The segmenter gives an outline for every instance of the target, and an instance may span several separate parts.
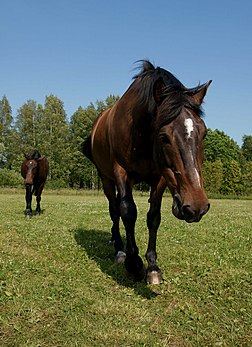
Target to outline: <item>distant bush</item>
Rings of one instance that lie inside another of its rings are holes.
[[[69,185],[61,178],[57,178],[59,179],[53,179],[55,180],[48,179],[46,182],[46,187],[50,189],[54,189],[69,188]]]
[[[2,169],[0,169],[0,186],[5,187],[16,187],[14,188],[21,187],[23,184],[23,179],[20,173],[16,173],[18,172],[4,168]]]
[[[4,168],[0,170],[0,187],[7,187],[14,188],[23,187],[24,185],[24,181],[21,175],[22,174],[15,171]],[[52,189],[56,189],[67,188],[69,187],[67,183],[61,178],[59,178],[54,180],[48,179],[46,182],[46,187]]]

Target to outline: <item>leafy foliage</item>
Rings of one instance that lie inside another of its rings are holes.
[[[246,159],[246,160],[251,161],[252,161],[252,136],[244,135],[243,139],[243,143],[242,148],[243,154]]]
[[[221,187],[221,191],[226,194],[236,194],[241,193],[242,189],[242,174],[241,169],[239,164],[236,160],[232,160],[224,165],[224,178],[223,183]]]
[[[13,170],[8,170],[10,169],[2,168],[4,169],[0,169],[0,186],[5,187],[18,187],[22,186],[23,182],[21,175]]]
[[[210,161],[205,161],[203,164],[204,187],[207,192],[216,193],[220,191],[222,185],[224,173],[223,169],[223,165],[221,160],[217,160],[212,162]]]
[[[11,108],[6,96],[3,96],[1,100],[0,101],[0,168],[2,168],[7,165],[8,165],[8,161],[10,156],[12,139],[13,134],[12,127],[13,118],[11,112]]]
[[[204,140],[205,154],[205,160],[212,161],[221,160],[222,163],[230,162],[232,160],[238,160],[240,163],[242,160],[242,152],[240,148],[235,141],[228,136],[224,132],[217,129],[215,130],[208,129],[207,135]]]
[[[41,153],[47,157],[50,164],[50,179],[55,180],[62,179],[67,182],[69,175],[69,162],[71,158],[71,151],[67,120],[66,115],[64,108],[63,102],[58,98],[52,95],[51,95],[46,98],[43,115],[43,117],[41,120],[40,139],[41,149],[40,147]]]
[[[247,161],[249,162],[246,162],[243,172],[243,180],[242,180],[244,185],[244,189],[248,195],[252,193],[252,161]]]
[[[6,96],[3,96],[1,100],[0,101],[0,136],[1,140],[6,146],[6,142],[8,138],[10,135],[11,130],[11,126],[13,119],[13,118],[11,114],[11,108]]]

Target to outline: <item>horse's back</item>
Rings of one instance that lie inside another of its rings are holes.
[[[92,131],[90,136],[85,143],[85,150],[84,154],[95,164],[99,171],[99,172],[104,173],[105,176],[112,177],[113,175],[113,166],[114,158],[112,154],[111,142],[109,130],[110,126],[111,109],[107,109],[100,115],[94,124]]]
[[[41,181],[45,181],[47,177],[49,170],[49,163],[47,158],[45,157],[41,157],[41,159],[40,157],[38,161],[39,173],[39,180]]]
[[[91,137],[86,141],[84,154],[89,158],[91,153],[91,160],[96,166],[101,174],[111,179],[115,179],[115,171],[125,170],[134,181],[139,182],[146,180],[152,173],[152,152],[150,146],[150,138],[151,138],[149,117],[144,117],[136,105],[132,106],[133,92],[129,89],[117,102],[112,108],[104,111],[96,121],[93,127]]]

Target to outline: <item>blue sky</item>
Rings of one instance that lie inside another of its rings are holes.
[[[148,59],[153,63],[170,71],[187,87],[193,87],[212,79],[212,84],[205,99],[205,121],[208,128],[222,130],[241,145],[243,134],[252,136],[252,0],[171,1],[167,0],[143,1],[132,0],[122,1],[108,0],[104,1],[92,0],[11,0],[1,2],[0,19],[0,72],[0,98],[5,94],[11,105],[14,117],[18,110],[29,98],[43,104],[47,95],[54,94],[62,100],[69,119],[79,106],[85,107],[97,100],[103,100],[110,94],[121,95],[129,86],[135,73],[134,62],[140,59]]]

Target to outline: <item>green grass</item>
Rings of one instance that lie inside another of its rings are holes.
[[[251,201],[241,200],[212,200],[210,211],[199,224],[187,224],[174,218],[171,213],[171,197],[165,196],[162,206],[162,221],[158,236],[158,263],[163,273],[164,281],[160,286],[148,286],[144,283],[133,283],[126,277],[123,267],[116,265],[113,259],[113,247],[109,244],[111,223],[108,215],[107,202],[102,193],[54,193],[45,191],[42,200],[43,214],[29,220],[24,217],[24,191],[5,191],[0,194],[0,283],[1,287],[0,306],[0,346],[20,347],[59,346],[110,346],[193,346],[252,346],[252,287],[251,234],[252,224]],[[145,254],[147,243],[146,213],[148,209],[147,196],[138,194],[135,199],[138,207],[137,240],[141,255]]]

